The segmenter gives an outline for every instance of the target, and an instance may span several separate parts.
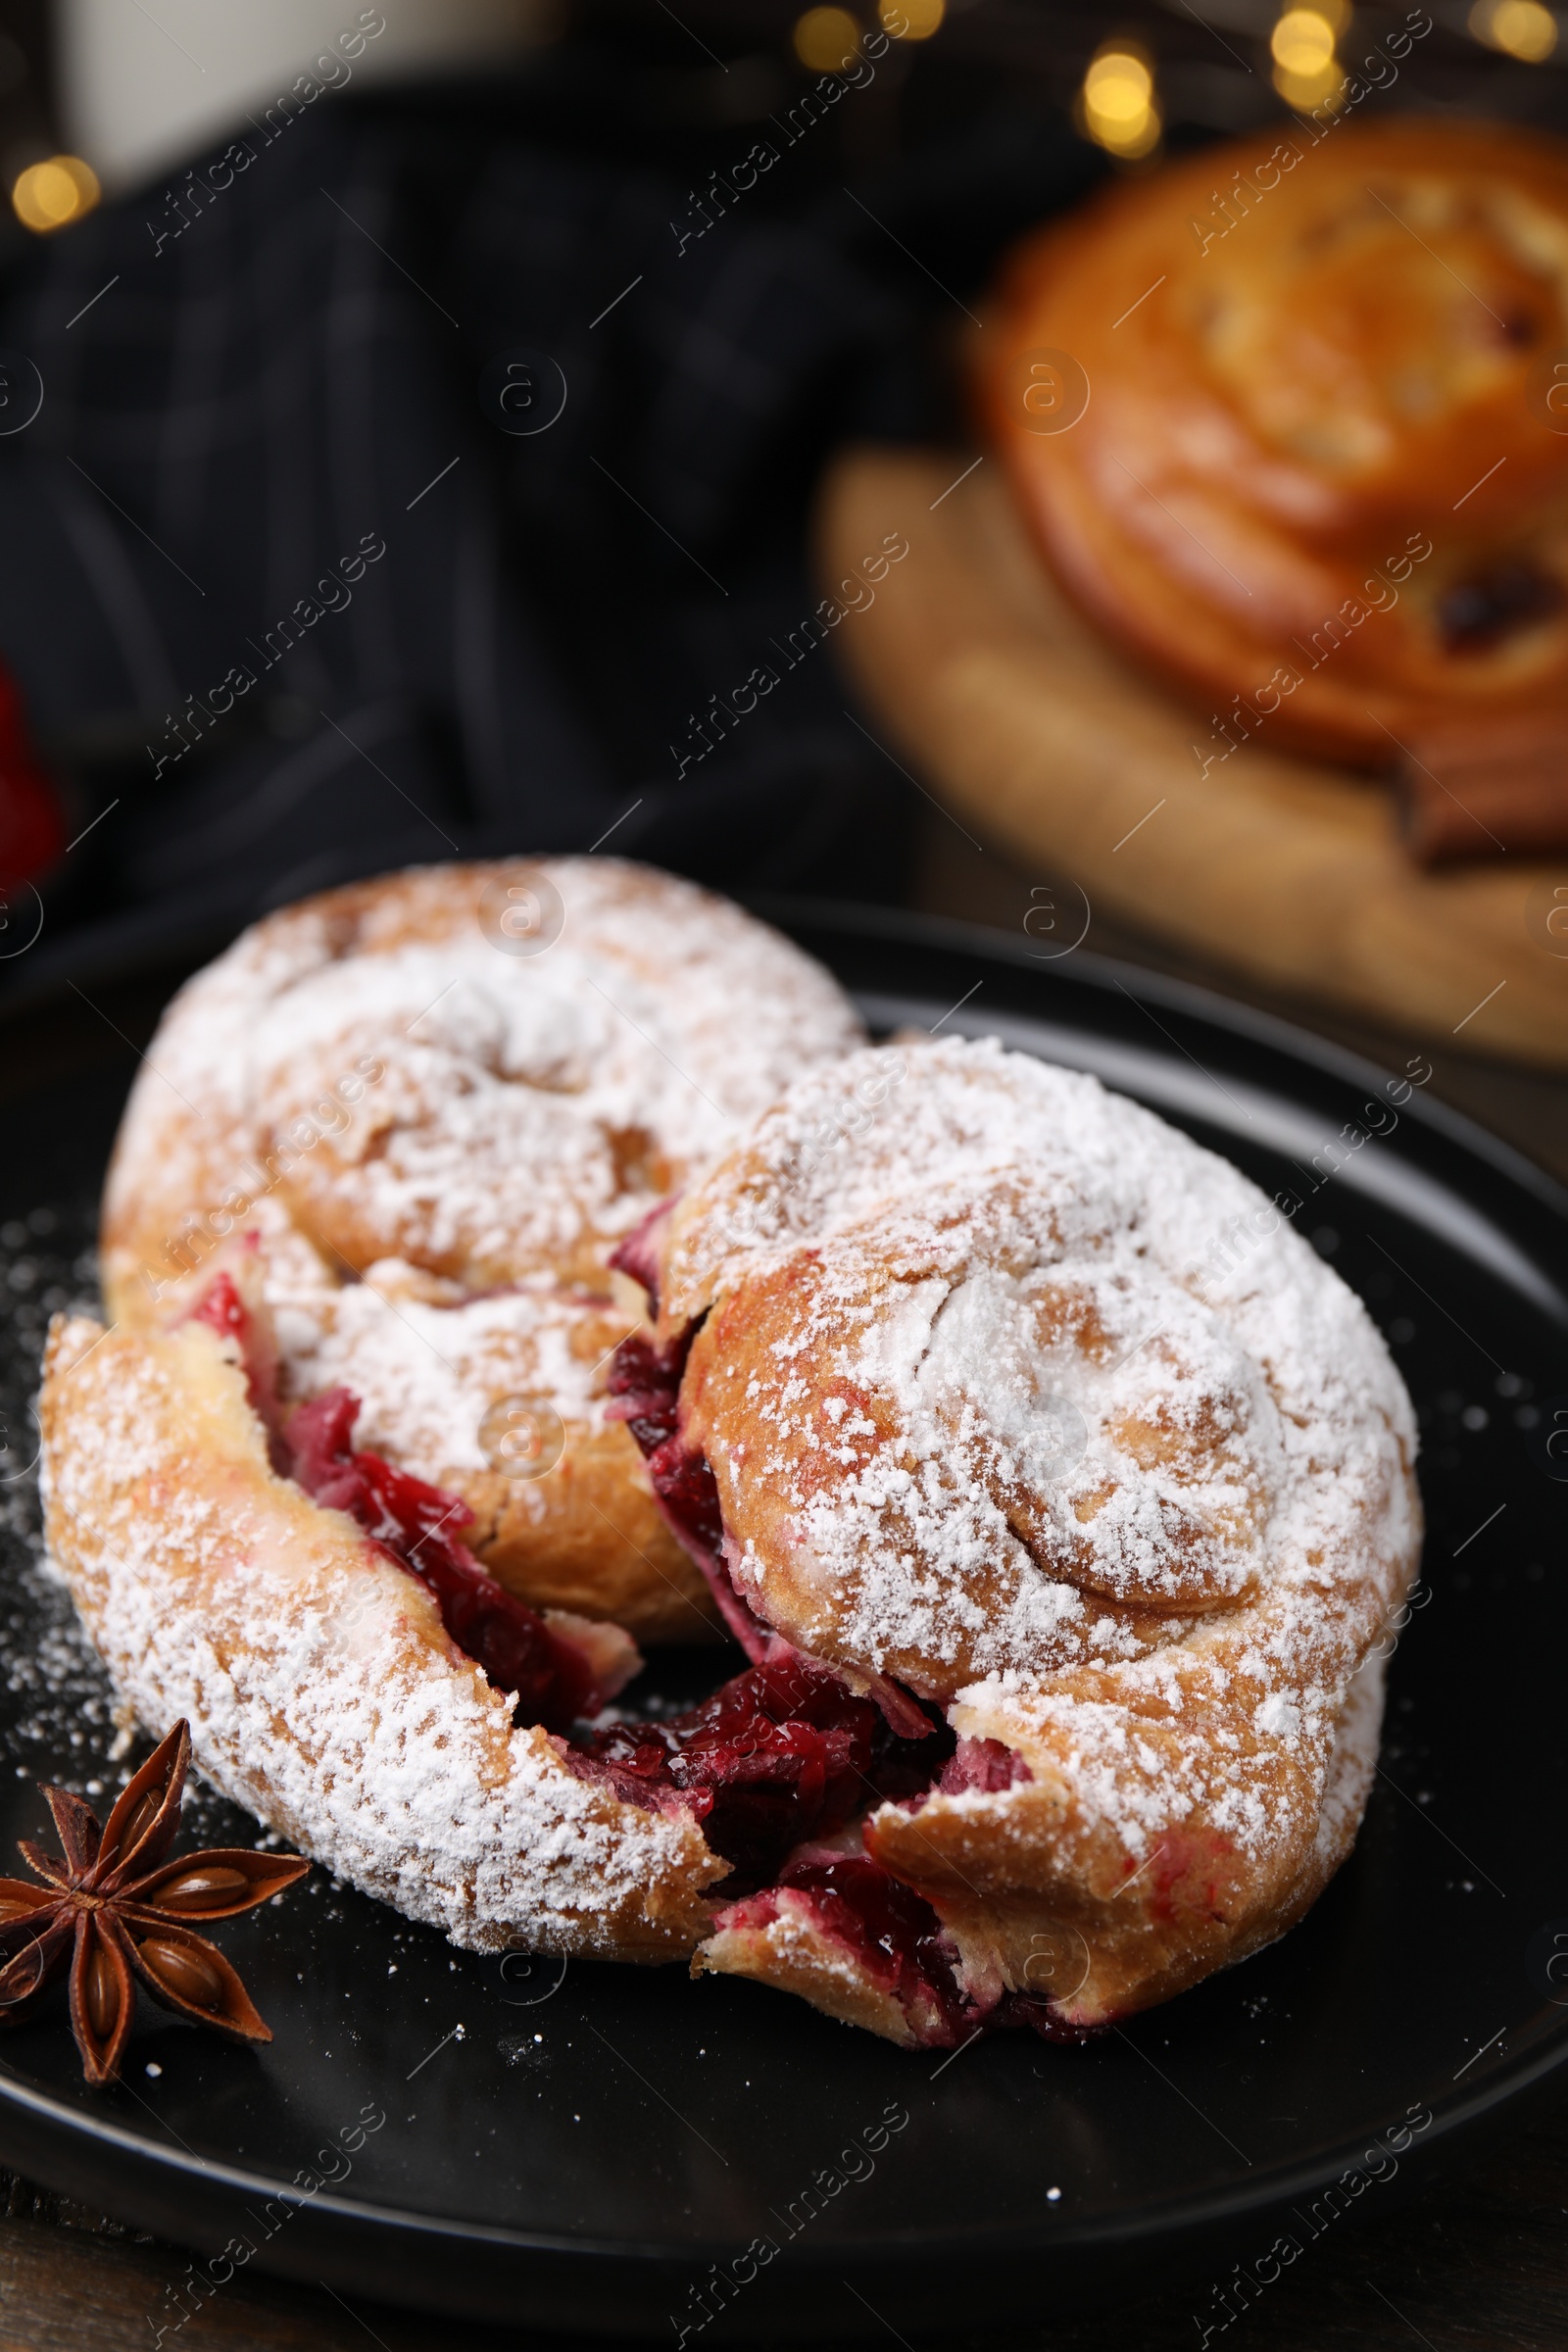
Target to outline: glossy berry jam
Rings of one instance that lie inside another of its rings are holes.
[[[656,1494],[693,1545],[715,1560],[719,1557],[723,1532],[716,1485],[705,1457],[687,1448],[678,1433],[678,1393],[693,1334],[660,1348],[642,1335],[634,1335],[617,1348],[609,1370],[610,1417],[625,1421],[645,1458]]]
[[[582,1653],[553,1634],[540,1616],[500,1585],[457,1539],[473,1516],[463,1500],[395,1468],[373,1453],[351,1448],[360,1400],[339,1387],[301,1406],[290,1416],[285,1429],[293,1478],[319,1503],[347,1512],[377,1545],[431,1592],[449,1636],[500,1690],[516,1691],[518,1720],[561,1732],[599,1703],[590,1667]]]
[[[552,1730],[564,1762],[640,1806],[679,1805],[731,1867],[722,1891],[736,1901],[719,1924],[766,1924],[785,1889],[808,1905],[818,1930],[852,1953],[875,1984],[898,2000],[924,2042],[947,2047],[977,2031],[1026,2023],[1054,2037],[1082,2037],[1053,2026],[1044,2000],[1012,1994],[980,2008],[960,1990],[939,1914],[923,1896],[866,1856],[815,1846],[877,1802],[898,1801],[914,1810],[933,1789],[999,1791],[1030,1777],[1022,1760],[995,1740],[956,1740],[938,1710],[890,1684],[868,1697],[769,1633],[733,1591],[724,1563],[717,1490],[707,1463],[680,1437],[678,1399],[691,1335],[662,1349],[640,1335],[618,1348],[610,1373],[612,1412],[632,1429],[664,1513],[704,1567],[752,1664],[701,1703],[678,1714],[586,1729],[582,1721],[603,1703],[588,1658],[490,1576],[460,1540],[473,1516],[464,1501],[352,1445],[359,1398],[336,1388],[291,1413],[273,1449],[277,1466],[321,1504],[347,1513],[378,1548],[431,1592],[448,1634],[500,1690],[517,1692],[517,1720]],[[259,1360],[252,1316],[226,1273],[213,1283],[191,1315],[241,1346],[258,1408],[275,1429],[278,1416],[270,1376]]]
[[[853,1951],[875,1984],[898,1999],[906,2014],[935,2011],[942,2025],[929,2038],[951,2040],[982,2022],[966,2015],[938,1914],[925,1898],[865,1856],[803,1857],[783,1869],[776,1886],[807,1897],[817,1925]]]
[[[778,1915],[780,1893],[787,1890],[808,1906],[815,1930],[851,1953],[877,1988],[895,1997],[923,2046],[948,2047],[978,2034],[1027,2027],[1053,2042],[1082,2043],[1105,2029],[1066,2025],[1053,2017],[1047,1998],[1011,1991],[978,2002],[958,1985],[955,1955],[937,1911],[923,1896],[865,1855],[808,1850],[784,1867],[774,1886],[720,1916],[719,1928],[765,1927]]]
[[[780,1654],[746,1670],[695,1708],[662,1720],[617,1724],[582,1739],[576,1745],[624,1799],[649,1804],[677,1790],[710,1845],[735,1867],[727,1892],[764,1884],[801,1841],[828,1835],[869,1803],[927,1787],[952,1747],[952,1736],[938,1720],[922,1740],[895,1737],[874,1702],[855,1695],[830,1672],[780,1644]]]
[[[643,1334],[633,1334],[618,1345],[610,1361],[606,1387],[614,1403],[612,1417],[625,1421],[645,1458],[659,1448],[675,1430],[678,1410],[678,1390],[691,1343],[682,1340],[661,1349]]]
[[[473,1517],[466,1502],[351,1445],[360,1399],[340,1387],[295,1409],[281,1428],[272,1358],[249,1307],[226,1270],[213,1279],[188,1316],[237,1344],[245,1366],[250,1402],[270,1428],[271,1464],[322,1504],[345,1511],[390,1559],[421,1582],[436,1601],[446,1633],[499,1690],[516,1692],[518,1720],[562,1731],[603,1702],[588,1658],[553,1633],[538,1614],[506,1591],[458,1539]]]
[[[641,1334],[622,1342],[612,1360],[607,1382],[611,1399],[606,1418],[624,1421],[641,1450],[661,1512],[706,1577],[727,1627],[750,1657],[758,1661],[768,1647],[768,1633],[734,1590],[722,1554],[724,1531],[716,1483],[704,1454],[688,1446],[679,1430],[678,1394],[695,1328],[661,1349]]]

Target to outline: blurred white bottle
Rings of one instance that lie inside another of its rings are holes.
[[[547,22],[548,0],[378,0],[368,9],[358,0],[151,0],[147,9],[128,0],[58,0],[57,17],[62,124],[68,146],[91,164],[109,194],[156,177],[226,133],[243,129],[245,118],[279,99],[321,53],[347,63],[354,84],[447,73],[515,51],[529,42]],[[378,17],[386,29],[365,40],[359,55],[343,61],[343,47]]]

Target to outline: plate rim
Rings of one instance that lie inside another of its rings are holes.
[[[739,903],[792,935],[802,928],[887,940],[891,944],[968,952],[1044,978],[1077,979],[1104,998],[1117,989],[1137,1003],[1145,998],[1175,1013],[1239,1036],[1250,1044],[1305,1063],[1322,1076],[1361,1086],[1399,1076],[1371,1058],[1304,1027],[1285,1015],[1247,1004],[1210,987],[1083,948],[1056,958],[1038,957],[1000,925],[837,898],[756,893],[741,896]],[[1400,1114],[1491,1165],[1495,1172],[1519,1184],[1568,1224],[1568,1186],[1471,1115],[1440,1100],[1414,1093]],[[1542,1076],[1527,1064],[1505,1064]]]
[[[128,2163],[154,2197],[277,2199],[318,2218],[313,2260],[330,2259],[331,2232],[380,2240],[421,2261],[460,2249],[556,2266],[564,2283],[589,2263],[613,2264],[621,2286],[637,2273],[685,2272],[736,2253],[733,2237],[661,2241],[472,2222],[321,2190],[312,2195],[271,2175],[182,2150],[18,2079],[0,2046],[0,2134],[9,2157],[18,2144],[11,2126],[35,2123],[63,2146],[60,2165],[24,2155],[22,2169],[73,2191],[87,2165]],[[1297,1025],[1193,983],[1087,952],[1049,962],[993,926],[858,902],[756,893],[741,902],[796,938],[803,933],[857,944],[967,955],[1048,982],[1059,976],[1107,1000],[1113,990],[1205,1025],[1321,1078],[1361,1088],[1389,1075],[1377,1063]],[[1058,2210],[958,2234],[918,2227],[778,2250],[788,2276],[804,2284],[834,2266],[901,2260],[916,2235],[942,2262],[1018,2265],[1045,2256],[1089,2261],[1118,2246],[1132,2253],[1182,2244],[1322,2191],[1353,2168],[1363,2134],[1308,2158],[1286,2162],[1218,2187],[1179,2192],[1126,2213],[1076,2222]],[[1568,2064],[1567,2007],[1561,2025],[1498,2063],[1483,2082],[1449,2099],[1427,2103],[1432,2124],[1401,2157],[1407,2189],[1426,2181],[1436,2158],[1545,2090]],[[1416,1093],[1402,1111],[1484,1175],[1526,1194],[1568,1249],[1568,1189],[1465,1113]],[[437,2291],[435,2301],[400,2275],[396,2291],[441,2312],[477,2310]],[[7,1025],[44,1017],[57,991],[0,1010]],[[13,1097],[10,1109],[54,1083],[46,1079]],[[263,2271],[293,2270],[257,2251]]]
[[[690,2267],[732,2256],[751,2241],[732,2238],[693,2239],[679,2245],[630,2238],[578,2236],[426,2215],[414,2208],[332,2195],[326,2186],[315,2195],[229,2163],[187,2155],[104,2118],[85,2118],[50,2093],[35,2091],[0,2067],[0,2097],[13,2111],[25,2111],[107,2148],[120,2148],[183,2183],[217,2183],[222,2190],[290,2201],[297,2209],[364,2228],[412,2231],[427,2241],[579,2260]],[[1262,2213],[1332,2185],[1351,2169],[1366,2134],[1336,2146],[1332,2159],[1308,2160],[1290,2172],[1262,2174],[1255,2187],[1245,2180],[1226,2190],[1193,2191],[1148,2206],[1138,2218],[1072,2223],[1069,2217],[960,2235],[924,2224],[910,2226],[908,2237],[934,2246],[946,2259],[1019,2258],[1059,2250],[1144,2243]],[[1568,2060],[1567,2025],[1561,2046],[1535,2044],[1510,2073],[1494,2072],[1484,2088],[1429,2110],[1431,2138],[1423,2132],[1421,2157],[1494,2119],[1496,2111],[1542,2091]],[[890,2258],[906,2250],[906,2237],[883,2230],[873,2242],[843,2238],[821,2248],[780,2249],[780,2258],[804,2277],[849,2260]]]

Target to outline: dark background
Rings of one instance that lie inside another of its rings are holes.
[[[727,174],[819,79],[795,61],[790,7],[579,0],[514,73],[324,97],[270,145],[248,130],[256,162],[159,252],[174,172],[48,239],[0,232],[0,347],[33,363],[45,388],[36,423],[0,443],[0,646],[66,800],[70,851],[48,882],[40,946],[0,980],[30,988],[107,957],[204,949],[266,906],[388,864],[466,853],[586,849],[614,827],[613,847],[733,889],[803,888],[896,901],[914,889],[915,795],[851,723],[828,651],[784,671],[777,651],[816,604],[808,538],[812,486],[830,451],[856,438],[965,440],[962,337],[1001,249],[1115,168],[1072,128],[1071,100],[1105,34],[1132,31],[1153,55],[1171,149],[1285,117],[1268,73],[1269,0],[1121,11],[959,0],[933,40],[901,42],[703,236],[676,240],[711,172]],[[1520,66],[1480,46],[1449,8],[1372,105],[1561,120],[1564,70]],[[57,140],[42,0],[0,7],[0,166],[9,171]],[[568,391],[560,420],[531,438],[511,438],[480,397],[485,367],[522,350],[555,363]],[[343,611],[264,670],[265,635],[366,532],[388,547]],[[766,662],[782,680],[753,714],[679,774],[697,716]],[[259,683],[175,762],[173,722],[239,662]],[[1363,7],[1341,45],[1347,65],[1404,21],[1404,9]]]
[[[1072,129],[1071,102],[1089,56],[1109,32],[1135,31],[1154,55],[1171,148],[1249,128],[1281,113],[1265,64],[1272,7],[1048,8],[999,0],[954,9],[934,41],[899,46],[741,204],[681,255],[668,224],[815,80],[794,63],[789,7],[681,5],[678,22],[650,1],[567,8],[555,37],[512,76],[323,100],[159,257],[152,248],[168,178],[45,242],[0,227],[0,346],[32,359],[46,386],[37,425],[0,446],[0,659],[22,685],[75,845],[43,887],[38,946],[0,969],[0,1088],[10,1092],[146,1042],[171,981],[258,910],[351,875],[449,854],[612,847],[735,889],[812,889],[1021,924],[1033,877],[960,837],[854,729],[825,646],[682,779],[668,748],[810,611],[809,499],[828,454],[853,438],[964,441],[963,320],[1008,239],[1113,169]],[[1568,2346],[1568,2118],[1548,2109],[1406,2208],[1361,2212],[1229,2339],[1284,2348]],[[179,2259],[10,2176],[0,2230],[0,2347],[136,2346]],[[448,2347],[457,2330],[247,2278],[176,2339],[185,2346]],[[1441,1092],[1568,1177],[1568,1089],[1459,1055],[1445,1039],[1385,1038],[1286,1005],[1393,1067],[1427,1047]],[[1563,127],[1564,70],[1513,66],[1468,39],[1458,6],[1415,48],[1385,107],[1454,108]],[[173,713],[212,686],[365,532],[385,536],[387,555],[198,747],[153,775]],[[0,6],[0,172],[59,146],[44,0]],[[518,349],[551,356],[569,388],[561,420],[534,440],[503,434],[479,398],[486,365]],[[1128,2310],[1017,2338],[1079,2352],[1193,2343],[1190,2298],[1155,2294]],[[1169,955],[1095,921],[1088,944],[1175,969]],[[1365,7],[1342,48],[1350,62],[1406,12]],[[462,2329],[474,2346],[540,2339]]]

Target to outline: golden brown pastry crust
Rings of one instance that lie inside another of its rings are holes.
[[[957,1951],[960,1985],[981,2010],[1004,1992],[1047,1994],[1060,2023],[1088,2026],[1161,1999],[1285,1932],[1349,1850],[1370,1784],[1382,1706],[1377,1641],[1414,1572],[1421,1540],[1410,1401],[1362,1305],[1239,1172],[1095,1081],[986,1045],[905,1045],[896,1058],[867,1053],[796,1082],[778,1108],[677,1204],[663,1247],[661,1328],[668,1341],[697,1324],[681,1391],[683,1439],[712,1466],[734,1588],[765,1626],[869,1688],[886,1676],[942,1707],[972,1772],[910,1808],[883,1804],[862,1824],[864,1852],[932,1902]],[[837,2015],[886,2032],[884,1989],[789,1891],[724,1915],[700,1963],[790,1985]],[[808,1153],[840,1099],[884,1070],[881,1115],[835,1156]]]
[[[1166,1832],[1149,1887],[1139,1888],[1114,1841],[1089,1838],[1082,1807],[1051,1773],[1049,1756],[1018,1741],[1040,1783],[980,1796],[929,1798],[915,1816],[884,1807],[863,1834],[866,1852],[934,1904],[956,1950],[962,1982],[977,2002],[1006,1992],[1048,2002],[1058,2027],[1089,2029],[1172,1998],[1219,1967],[1234,1965],[1289,1931],[1307,1911],[1351,1850],[1375,1771],[1383,1699],[1382,1661],[1375,1657],[1355,1677],[1345,1698],[1322,1793],[1289,1788],[1288,1800],[1320,1804],[1318,1835],[1260,1888],[1215,1841]],[[693,1973],[737,1974],[803,1997],[827,2014],[912,2048],[946,2039],[929,2010],[906,2011],[813,1919],[808,1903],[785,1888],[767,1924],[748,1924],[745,1904],[721,1918],[693,1958]],[[996,1730],[1016,1740],[1016,1726],[999,1721]]]
[[[1155,663],[1228,729],[1202,742],[1215,755],[1254,732],[1388,768],[1399,758],[1396,739],[1564,707],[1568,689],[1568,398],[1552,369],[1568,340],[1568,145],[1516,126],[1404,118],[1274,129],[1119,185],[1078,214],[1026,239],[1007,264],[976,356],[982,412],[1039,544],[1065,584],[1108,632]],[[1088,378],[1088,406],[1067,430],[1043,430],[1070,412],[1030,387],[1035,354],[1065,352]]]
[[[1374,1644],[1412,1569],[1418,1534],[1408,1402],[1361,1307],[1234,1170],[1090,1080],[981,1045],[865,1051],[803,1079],[677,1206],[662,1244],[663,1337],[694,1336],[677,1436],[713,1465],[735,1587],[760,1619],[879,1701],[907,1752],[944,1714],[957,1748],[915,1780],[867,1781],[861,1817],[820,1816],[826,1842],[797,1844],[778,1884],[726,1902],[730,1865],[695,1825],[710,1780],[617,1780],[610,1749],[512,1726],[513,1700],[453,1646],[427,1592],[353,1524],[270,1467],[267,1318],[147,1329],[56,1323],[42,1399],[49,1544],[123,1697],[151,1730],[187,1716],[203,1769],[232,1796],[369,1892],[469,1943],[638,1959],[691,1956],[696,1969],[756,1977],[901,2043],[943,2044],[1048,2005],[1056,2027],[1084,2029],[1164,1998],[1285,1931],[1313,1898],[1352,1841],[1374,1764],[1382,1692]],[[848,1937],[810,1877],[838,1864],[888,1889],[948,1956],[889,1980],[875,1952]],[[611,1690],[636,1661],[616,1629],[555,1617]],[[803,1677],[801,1705],[820,1701],[824,1678],[772,1634],[760,1674]],[[756,1751],[743,1709],[729,1737],[735,1764]]]
[[[347,1516],[319,1505],[269,1466],[265,1428],[247,1400],[244,1371],[211,1329],[189,1323],[172,1334],[56,1319],[41,1402],[49,1544],[122,1697],[152,1732],[187,1717],[200,1769],[232,1799],[360,1887],[466,1944],[658,1962],[690,1953],[711,1915],[704,1890],[727,1871],[683,1812],[639,1809],[569,1771],[544,1730],[513,1728],[511,1703],[451,1642],[423,1586],[382,1556]]]
[[[634,1442],[603,1413],[609,1356],[643,1312],[635,1288],[607,1271],[611,1248],[803,1066],[858,1041],[858,1021],[825,971],[735,906],[675,878],[614,860],[562,858],[414,870],[331,892],[265,918],[178,995],[153,1043],[127,1109],[106,1189],[102,1237],[106,1298],[121,1327],[152,1331],[179,1316],[237,1250],[259,1254],[282,1348],[283,1403],[346,1385],[364,1401],[357,1443],[464,1496],[476,1513],[475,1549],[500,1579],[527,1600],[615,1619],[641,1640],[705,1640],[714,1624],[706,1586],[658,1515]],[[543,916],[540,953],[514,954],[508,892]],[[511,1398],[517,1424],[512,1435],[486,1418]]]

